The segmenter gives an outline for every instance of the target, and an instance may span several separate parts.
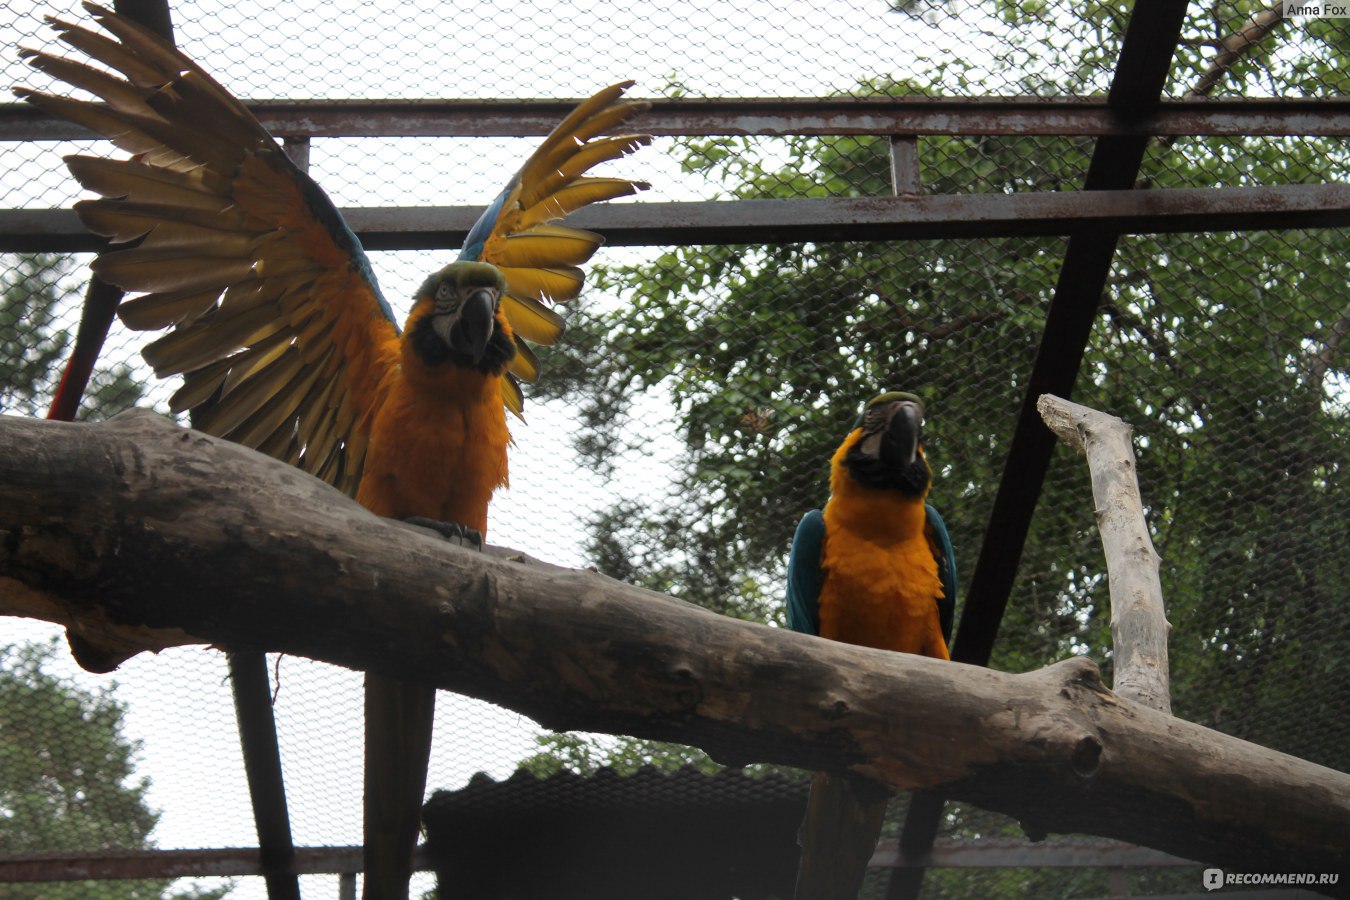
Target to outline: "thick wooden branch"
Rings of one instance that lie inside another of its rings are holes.
[[[1048,394],[1039,397],[1037,407],[1048,427],[1065,443],[1086,456],[1090,472],[1098,524],[1108,568],[1116,694],[1165,712],[1171,712],[1167,641],[1170,625],[1166,619],[1159,572],[1160,562],[1146,525],[1131,441],[1132,427],[1120,419]]]
[[[131,413],[99,426],[0,418],[0,611],[74,624],[99,648],[125,628],[122,650],[196,638],[233,649],[268,649],[415,680],[496,702],[558,729],[583,729],[684,742],[733,762],[768,761],[811,769],[848,768],[897,788],[941,788],[944,794],[1020,817],[1031,832],[1066,831],[1108,836],[1228,867],[1291,871],[1350,871],[1350,777],[1180,720],[1106,691],[1091,661],[1076,658],[1024,676],[846,645],[736,620],[596,575],[536,563],[508,551],[473,552],[413,527],[376,518],[343,496],[292,468],[221,440],[177,428],[148,413]]]

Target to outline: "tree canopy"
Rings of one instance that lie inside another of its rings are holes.
[[[126,705],[116,699],[114,682],[91,691],[47,671],[56,655],[65,652],[55,639],[40,643],[0,645],[0,850],[7,854],[152,848],[150,836],[160,815],[147,804],[150,779],[135,772],[140,745],[122,735]],[[213,900],[227,895],[229,888],[168,893],[170,880],[21,884],[0,884],[0,900],[91,898],[98,900],[141,900],[166,896],[174,900]]]
[[[926,445],[936,475],[932,496],[952,529],[963,586],[973,568],[1064,251],[1064,238],[1018,238],[669,248],[653,261],[603,270],[598,284],[623,300],[595,299],[569,320],[569,339],[554,352],[538,391],[567,398],[585,424],[576,449],[602,471],[614,456],[670,434],[681,450],[671,496],[621,498],[591,523],[589,554],[601,571],[734,614],[777,622],[787,547],[799,516],[827,499],[827,462],[866,398],[884,389],[915,389],[927,402]],[[1350,737],[1334,712],[1350,701],[1344,599],[1350,591],[1340,549],[1350,544],[1350,493],[1343,478],[1350,437],[1350,388],[1341,344],[1350,325],[1343,235],[1329,230],[1140,236],[1122,239],[1073,398],[1135,424],[1140,481],[1159,549],[1171,622],[1175,709],[1180,715],[1337,768],[1350,767]],[[1077,652],[1110,663],[1106,586],[1085,468],[1061,449],[1046,482],[992,664],[1020,672]],[[771,141],[732,137],[683,141],[682,165],[735,197],[880,196],[890,193],[889,148],[885,138],[849,137]],[[1145,159],[1140,183],[1162,188],[1326,181],[1350,164],[1343,140],[1251,137],[1156,140]],[[919,142],[925,190],[934,194],[1071,190],[1080,184],[1093,144],[1084,138],[928,137]],[[1343,89],[1346,76],[1326,68],[1350,50],[1347,30],[1320,22],[1258,47],[1233,72],[1240,87]],[[1094,83],[1108,47],[1091,48],[1085,35],[1082,68],[1060,83],[1064,94]],[[930,94],[936,85],[899,81],[858,86],[861,93]],[[1185,84],[1206,62],[1193,55],[1176,76]],[[1236,29],[1250,10],[1235,10],[1214,27]],[[659,397],[668,420],[656,420],[641,397]]]
[[[0,413],[43,415],[54,394],[65,362],[74,343],[70,329],[62,324],[61,313],[79,301],[73,294],[80,280],[72,277],[75,267],[72,257],[55,254],[26,254],[9,257],[0,269]],[[102,419],[138,404],[146,390],[129,365],[97,366],[80,413],[80,419]]]

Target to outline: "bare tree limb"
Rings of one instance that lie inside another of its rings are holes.
[[[1350,871],[1350,776],[1191,724],[1110,693],[1088,659],[1071,659],[1024,676],[837,643],[729,618],[591,573],[548,566],[507,551],[473,552],[405,524],[383,520],[294,468],[142,412],[92,426],[0,417],[0,611],[101,629],[88,640],[99,647],[125,630],[122,648],[178,643],[192,636],[222,647],[285,652],[430,684],[501,704],[557,729],[583,729],[688,743],[731,762],[767,761],[810,769],[848,769],[897,789],[940,788],[945,795],[1020,817],[1031,834],[1060,831],[1103,835],[1219,865],[1275,871]]]
[[[1107,562],[1115,668],[1114,693],[1164,712],[1171,712],[1167,639],[1171,627],[1166,618],[1159,572],[1160,563],[1145,521],[1131,440],[1133,428],[1121,419],[1046,393],[1038,399],[1037,408],[1048,427],[1066,444],[1086,456],[1091,475],[1097,522]]]
[[[1239,29],[1219,42],[1218,51],[1211,63],[1187,92],[1187,97],[1200,97],[1209,94],[1225,75],[1284,19],[1283,0],[1276,0],[1270,6],[1259,11]]]

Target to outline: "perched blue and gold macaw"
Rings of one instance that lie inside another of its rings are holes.
[[[158,376],[185,376],[170,404],[175,411],[193,410],[195,426],[284,460],[342,489],[382,516],[431,519],[485,534],[489,500],[507,481],[507,408],[521,414],[521,381],[534,381],[540,365],[527,343],[552,344],[564,328],[551,303],[575,298],[584,282],[580,267],[602,243],[597,234],[553,224],[576,208],[646,189],[645,183],[584,174],[651,141],[643,134],[601,137],[648,104],[620,100],[628,84],[613,85],[580,104],[542,143],[473,227],[456,261],[425,278],[401,332],[378,288],[363,248],[322,189],[294,164],[245,106],[175,47],[129,20],[87,2],[85,8],[112,37],[49,18],[62,40],[112,71],[38,51],[22,51],[31,65],[104,100],[106,105],[22,89],[16,92],[45,110],[87,127],[133,155],[124,161],[74,155],[65,160],[79,183],[103,197],[75,204],[84,224],[116,245],[92,263],[97,276],[138,296],[121,304],[118,315],[134,330],[172,329],[143,350]],[[435,691],[367,675],[366,848],[365,898],[406,898],[427,767]]]
[[[823,511],[811,510],[800,521],[791,548],[786,596],[789,625],[793,630],[857,645],[947,659],[956,599],[954,554],[948,533],[939,512],[926,502],[932,476],[920,442],[925,409],[916,395],[889,391],[867,401],[858,422],[831,458],[830,497]],[[859,776],[820,772],[814,776],[801,836],[802,853],[796,895],[799,900],[839,900],[856,897],[879,835],[890,792]]]

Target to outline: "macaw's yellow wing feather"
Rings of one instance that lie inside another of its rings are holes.
[[[578,267],[558,267],[554,268],[503,268],[510,293],[518,297],[531,298],[542,301],[565,301],[573,299],[579,294],[584,281],[584,273]]]
[[[586,176],[591,167],[620,157],[651,141],[648,135],[598,137],[649,106],[646,102],[623,101],[622,94],[633,82],[624,82],[604,89],[581,103],[547,136],[470,231],[459,258],[489,262],[502,270],[509,290],[503,299],[503,310],[517,339],[518,355],[502,385],[504,403],[519,415],[524,403],[517,380],[533,381],[538,374],[539,363],[524,341],[552,345],[563,332],[563,320],[548,305],[577,297],[585,280],[581,268],[604,241],[598,234],[553,223],[584,206],[646,190],[648,184],[621,178]]]
[[[603,241],[600,235],[587,231],[556,225],[539,225],[529,230],[507,236],[501,243],[496,264],[500,267],[546,267],[562,265],[577,266],[587,261]]]
[[[508,371],[522,381],[532,384],[538,377],[540,366],[538,358],[524,341],[516,336],[515,343],[517,352],[508,367]]]
[[[651,142],[650,136],[623,135],[593,140],[570,148],[571,152],[559,158],[556,166],[550,166],[540,172],[536,178],[528,180],[523,178],[520,202],[522,208],[529,208],[541,202],[555,192],[571,184],[591,168],[599,163],[619,158]]]
[[[398,333],[359,244],[322,190],[292,163],[248,109],[186,56],[142,26],[88,3],[86,9],[111,37],[68,23],[49,19],[62,41],[109,71],[38,51],[23,51],[30,65],[103,100],[103,104],[22,89],[19,95],[56,115],[88,127],[136,156],[126,161],[73,156],[66,159],[73,176],[102,199],[81,201],[75,209],[88,228],[127,248],[104,251],[92,265],[98,276],[136,295],[118,310],[129,328],[172,330],[146,347],[143,356],[160,376],[183,375],[184,383],[170,401],[174,411],[193,410],[196,426],[291,462],[350,492],[356,491],[372,418],[397,359]],[[556,238],[566,250],[536,250],[526,241],[512,252],[550,271],[565,272],[590,240],[583,232]],[[571,282],[571,275],[523,279],[527,299]],[[533,312],[532,299],[519,301],[534,326],[523,333],[549,336],[548,317]],[[518,367],[523,377],[538,371],[528,356]]]
[[[557,220],[575,210],[592,203],[600,202],[635,193],[635,183],[624,179],[580,177],[574,180],[571,184],[556,191],[521,212],[515,225],[524,232],[540,224]]]
[[[523,417],[524,400],[518,379],[509,373],[501,380],[501,388],[504,406],[518,417]]]
[[[503,307],[515,334],[529,341],[546,345],[552,345],[564,331],[564,321],[556,312],[533,298],[506,294],[503,298]]]

